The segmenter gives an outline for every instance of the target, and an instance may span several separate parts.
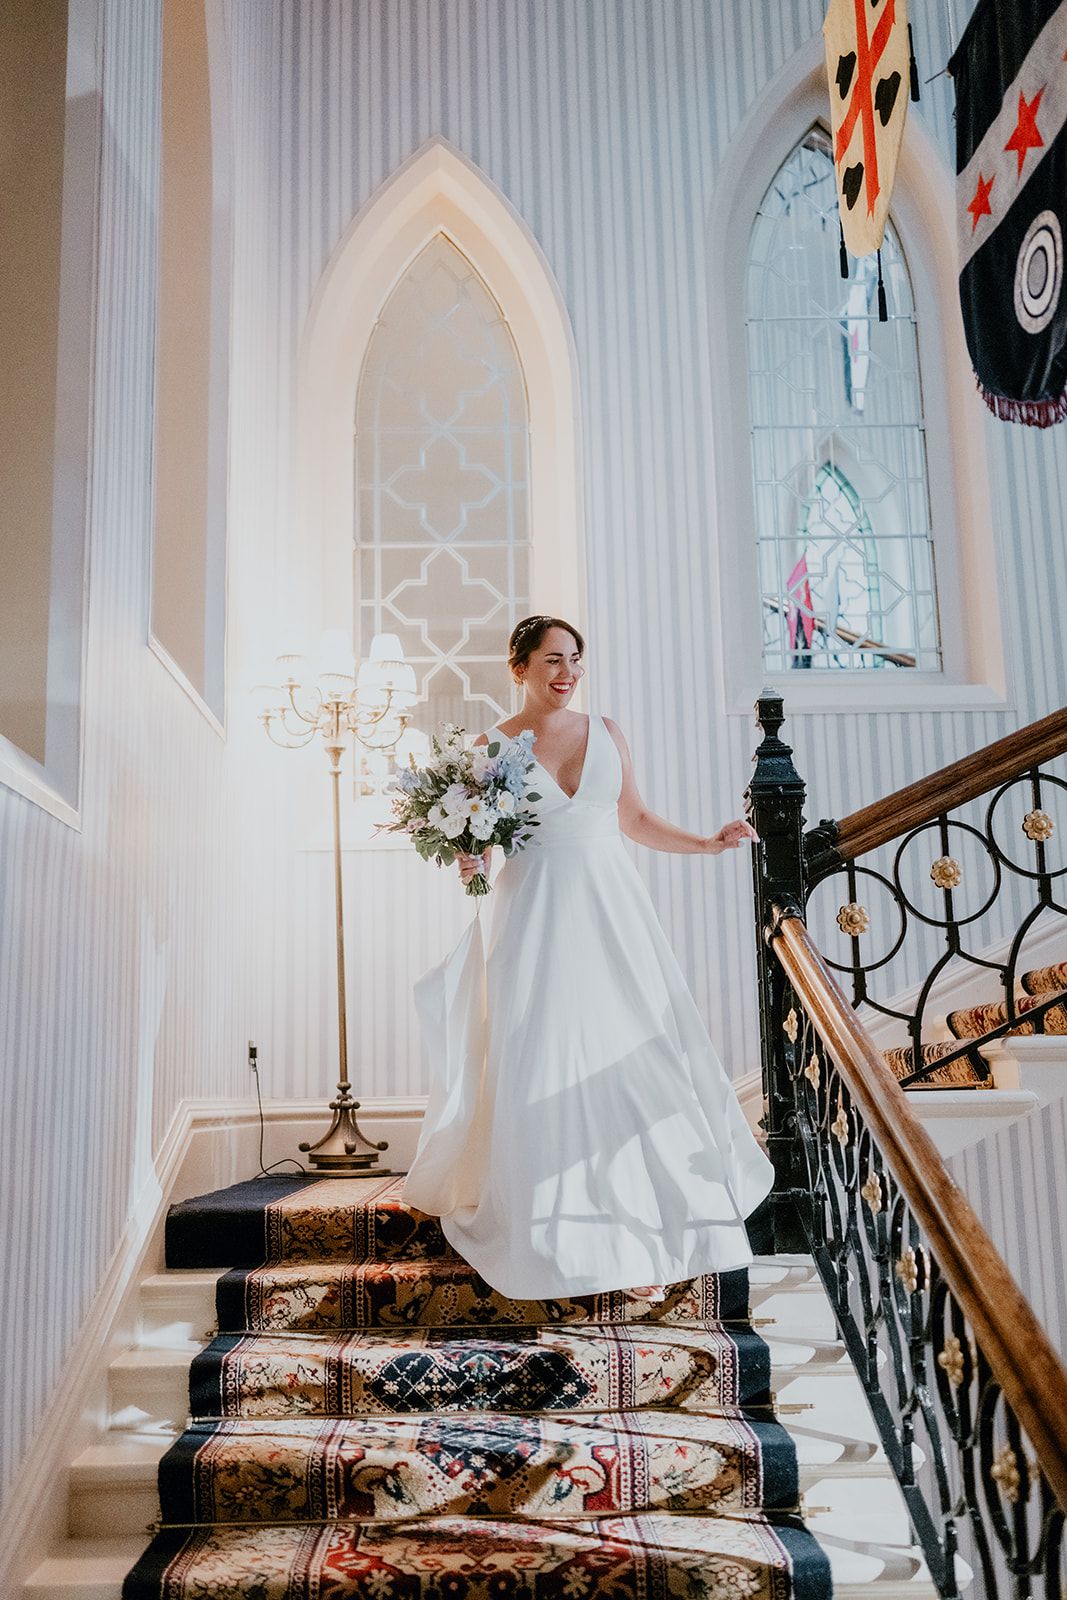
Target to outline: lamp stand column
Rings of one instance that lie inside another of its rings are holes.
[[[340,823],[340,763],[344,748],[341,732],[341,706],[335,701],[331,707],[333,722],[325,743],[329,757],[332,796],[339,1059],[338,1095],[328,1103],[333,1119],[327,1131],[315,1144],[301,1143],[299,1149],[308,1155],[309,1164],[319,1176],[351,1176],[366,1173],[385,1173],[378,1165],[381,1151],[387,1149],[388,1141],[372,1142],[360,1130],[355,1115],[360,1103],[352,1098],[348,1063],[341,836]]]

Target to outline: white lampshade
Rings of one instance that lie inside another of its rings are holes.
[[[381,709],[387,702],[388,692],[392,690],[391,709],[398,711],[406,710],[415,703],[417,687],[414,669],[405,662],[399,639],[395,634],[381,633],[374,636],[371,643],[369,657],[360,664],[357,680],[357,697],[360,704],[369,710]]]

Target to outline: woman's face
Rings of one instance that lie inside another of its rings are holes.
[[[525,690],[527,706],[533,703],[546,708],[568,704],[584,671],[577,645],[573,635],[558,626],[548,630],[526,663],[518,669],[517,675]]]

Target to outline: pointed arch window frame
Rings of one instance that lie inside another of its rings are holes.
[[[783,684],[792,713],[951,709],[1006,710],[1012,702],[998,597],[1002,576],[992,521],[984,410],[975,389],[959,316],[956,266],[954,181],[943,154],[919,116],[911,114],[905,127],[891,212],[908,263],[921,339],[920,370],[926,425],[931,524],[937,564],[943,662],[942,671],[791,673]],[[748,717],[768,677],[762,663],[762,622],[753,495],[744,288],[752,221],[778,170],[813,126],[827,127],[825,64],[821,37],[815,36],[778,71],[737,129],[719,171],[708,218],[711,489],[717,527],[719,688],[725,714]]]
[[[420,147],[368,198],[336,246],[316,288],[305,323],[298,357],[295,505],[291,539],[282,555],[278,606],[279,624],[296,624],[309,638],[325,627],[353,631],[352,533],[355,522],[354,434],[357,390],[368,346],[380,313],[399,281],[436,234],[443,234],[470,262],[500,306],[518,351],[527,393],[531,604],[535,610],[571,617],[581,628],[586,609],[580,413],[577,356],[569,316],[550,264],[527,224],[491,179],[448,140],[436,136]],[[370,840],[355,838],[344,848],[403,849],[405,841],[385,834]],[[325,834],[314,828],[302,847],[312,850],[331,848]]]

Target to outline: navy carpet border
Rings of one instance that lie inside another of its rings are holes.
[[[224,1416],[223,1376],[226,1356],[244,1342],[243,1335],[220,1335],[194,1357],[190,1366],[189,1383],[190,1415],[194,1418],[213,1418]]]
[[[164,1591],[164,1579],[167,1568],[189,1541],[191,1535],[184,1529],[164,1530],[156,1535],[124,1580],[121,1594],[122,1600],[159,1600]]]
[[[795,1442],[780,1422],[774,1419],[758,1420],[748,1416],[745,1421],[758,1442],[763,1484],[760,1508],[766,1513],[795,1510],[799,1503],[799,1471]]]
[[[201,1421],[194,1423],[183,1432],[160,1460],[158,1472],[158,1489],[162,1523],[191,1524],[201,1520],[196,1502],[195,1481],[195,1463],[198,1453],[220,1428],[218,1423]]]
[[[727,1331],[737,1350],[738,1367],[737,1402],[740,1407],[761,1407],[771,1405],[771,1357],[769,1347],[764,1339],[750,1327],[732,1327]]]
[[[322,1181],[315,1175],[289,1175],[257,1177],[170,1206],[165,1228],[165,1256],[167,1268],[250,1267],[261,1265],[267,1260],[265,1217],[266,1208],[300,1189]]]
[[[831,1600],[833,1589],[829,1557],[799,1518],[774,1520],[773,1532],[785,1548],[790,1562],[791,1574],[790,1600]]]

